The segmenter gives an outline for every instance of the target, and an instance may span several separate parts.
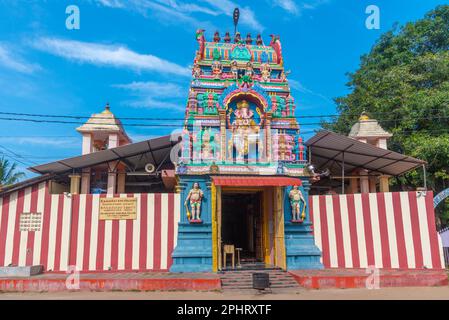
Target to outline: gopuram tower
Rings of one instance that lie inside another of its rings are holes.
[[[178,190],[181,194],[181,219],[179,224],[177,245],[172,255],[173,261],[171,272],[189,272],[214,271],[251,265],[277,266],[286,269],[322,269],[320,261],[321,253],[314,243],[309,215],[308,198],[310,176],[307,171],[307,154],[295,115],[296,105],[292,96],[284,65],[280,36],[272,36],[269,44],[265,45],[260,34],[254,40],[249,33],[244,39],[238,31],[232,39],[228,32],[223,38],[216,32],[212,41],[206,41],[203,30],[198,30],[196,34],[198,45],[193,64],[191,84],[186,107],[180,154],[176,167]],[[237,265],[232,266],[224,251],[238,258]]]

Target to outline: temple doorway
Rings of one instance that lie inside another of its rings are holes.
[[[262,192],[252,191],[254,192],[236,193],[223,193],[222,198],[221,241],[223,245],[234,246],[235,250],[235,264],[238,265],[238,254],[240,257],[240,262],[242,266],[250,264],[262,263],[264,259],[263,244],[263,231],[262,196]],[[231,259],[229,256],[227,267],[231,266]]]

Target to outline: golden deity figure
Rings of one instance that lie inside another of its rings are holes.
[[[289,196],[292,212],[292,221],[297,221],[302,222],[306,217],[305,213],[306,209],[306,202],[302,193],[301,190],[299,190],[298,186],[293,186],[293,189],[290,191]],[[302,211],[300,205],[302,201],[303,205]]]
[[[232,132],[232,136],[229,142],[228,147],[228,151],[230,155],[232,155],[233,147],[235,147],[237,151],[237,158],[243,159],[242,158],[249,153],[250,145],[254,145],[258,142],[259,130],[258,126],[253,119],[254,113],[250,108],[249,104],[246,100],[242,100],[237,103],[237,110],[234,111],[235,118],[231,125]]]
[[[187,215],[188,220],[193,222],[194,221],[200,221],[200,212],[202,199],[204,195],[202,190],[200,189],[199,184],[200,183],[195,182],[192,188],[189,192],[187,197],[184,203],[186,209]],[[188,202],[190,202],[190,205],[191,213],[188,207]]]

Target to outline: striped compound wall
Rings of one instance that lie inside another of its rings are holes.
[[[444,261],[440,237],[436,230],[435,224],[432,192],[428,192],[425,196],[415,192],[402,192],[398,193],[383,193],[344,195],[314,196],[310,197],[310,208],[314,231],[316,245],[322,250],[322,262],[326,268],[365,268],[369,266],[374,266],[379,268],[420,269],[424,268],[433,269],[439,269],[444,268]]]
[[[69,266],[76,266],[78,270],[89,271],[101,271],[105,270],[120,271],[142,270],[167,271],[171,264],[171,252],[176,245],[177,235],[177,223],[180,212],[178,194],[142,194],[120,195],[120,197],[136,197],[138,204],[137,220],[98,220],[100,195],[78,195],[69,197],[65,195],[49,195],[46,182],[7,195],[0,200],[0,265],[44,265],[47,271],[66,271]],[[39,212],[43,214],[41,230],[34,232],[20,231],[19,225],[21,212]]]
[[[98,220],[99,209],[100,195],[78,195],[69,197],[65,195],[49,195],[46,182],[8,194],[0,199],[0,265],[44,265],[47,271],[65,271],[74,264],[80,271],[129,271],[133,270],[166,271],[171,265],[171,252],[176,245],[180,206],[179,194],[126,194],[115,197],[136,197],[138,202],[137,220]],[[441,244],[435,226],[432,193],[419,197],[416,192],[328,196],[310,196],[310,209],[313,222],[316,243],[323,253],[322,262],[326,268],[362,268],[369,267],[411,269],[427,267],[440,270],[444,265]],[[40,231],[20,231],[20,215],[24,212],[38,212],[43,214]]]

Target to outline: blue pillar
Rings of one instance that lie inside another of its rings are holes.
[[[181,217],[178,226],[177,245],[172,254],[173,262],[169,272],[212,272],[212,239],[211,208],[211,199],[210,180],[208,176],[179,176],[180,181],[179,185],[181,196]],[[203,223],[197,224],[191,224],[188,220],[184,202],[194,182],[198,182],[204,194],[201,206],[201,213],[200,217]]]
[[[287,268],[289,270],[314,269],[323,269],[323,265],[320,261],[321,256],[321,252],[315,244],[311,226],[313,225],[310,220],[308,200],[310,185],[308,178],[303,178],[300,189],[306,201],[306,218],[303,223],[291,223],[292,213],[289,196],[289,193],[292,187],[284,188],[284,225]]]

